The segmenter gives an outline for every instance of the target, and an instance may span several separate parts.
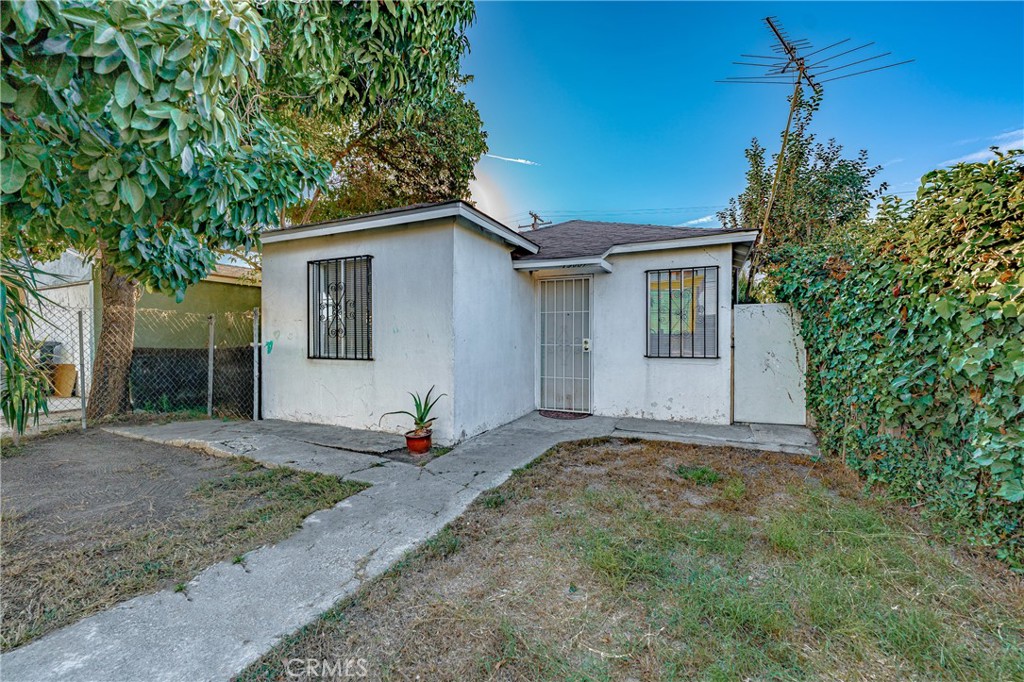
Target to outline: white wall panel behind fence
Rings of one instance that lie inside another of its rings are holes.
[[[806,424],[806,395],[805,391],[806,353],[795,316],[788,304],[748,304],[734,306],[735,366],[734,421],[739,422],[786,424]]]

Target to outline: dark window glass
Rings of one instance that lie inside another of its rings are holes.
[[[371,255],[345,258],[308,262],[309,327],[308,334],[308,354],[309,358],[368,360],[372,359],[372,318]]]

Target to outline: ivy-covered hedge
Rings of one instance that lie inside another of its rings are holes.
[[[990,547],[1015,570],[1024,570],[1024,167],[1018,152],[986,164],[964,164],[926,174],[915,201],[885,200],[877,219],[844,242],[783,252],[771,279],[778,300],[790,302],[802,315],[802,334],[809,350],[808,397],[825,454],[842,456],[871,482],[884,482],[895,495],[921,503],[937,518],[976,544]]]

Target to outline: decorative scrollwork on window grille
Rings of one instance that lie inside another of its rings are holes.
[[[309,329],[308,340],[308,358],[372,360],[372,300],[371,255],[314,261],[308,262]]]

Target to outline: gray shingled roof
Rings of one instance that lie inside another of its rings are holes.
[[[522,231],[523,236],[540,246],[538,254],[516,254],[516,260],[541,260],[592,257],[600,256],[613,246],[619,245],[707,236],[737,232],[743,230],[713,229],[574,220],[531,231]]]

